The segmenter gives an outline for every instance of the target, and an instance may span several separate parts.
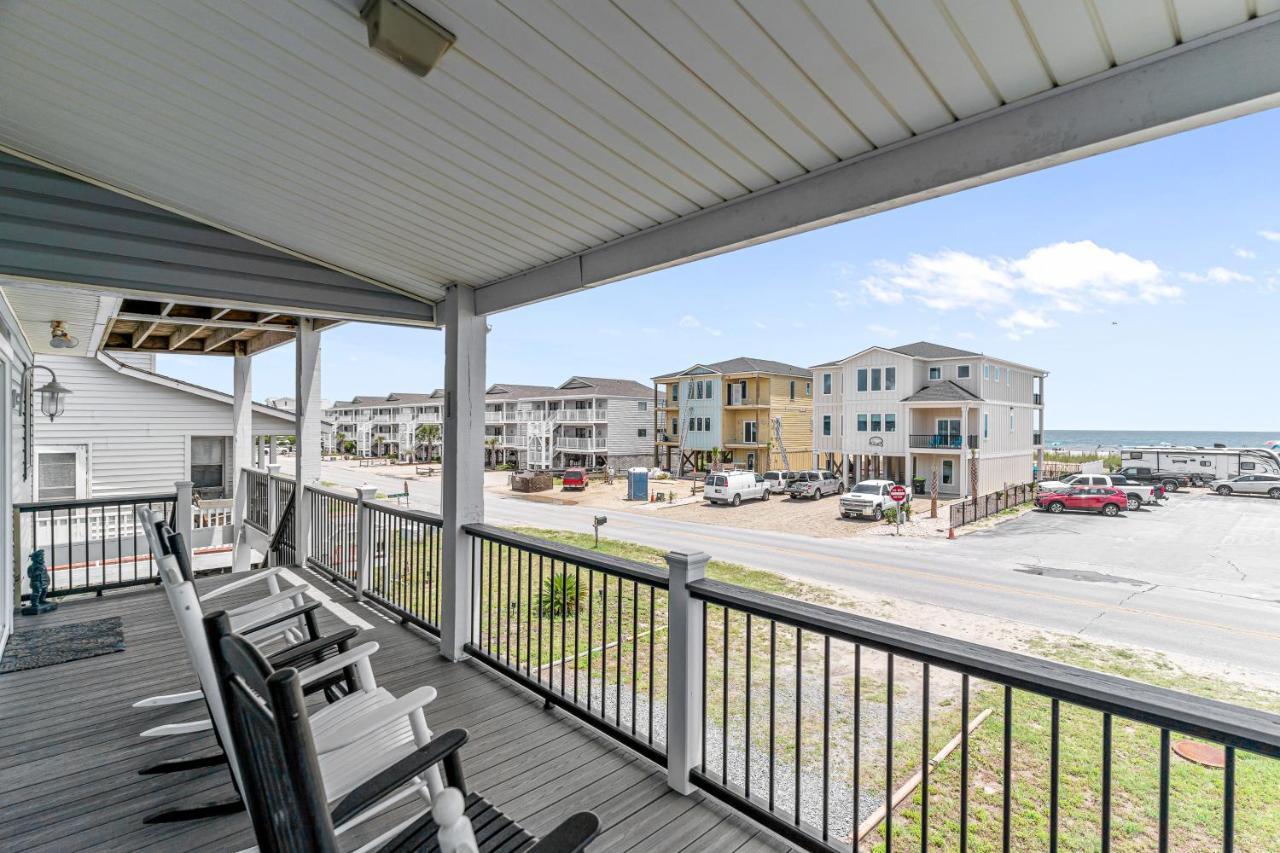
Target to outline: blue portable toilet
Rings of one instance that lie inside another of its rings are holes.
[[[647,468],[641,467],[634,467],[628,470],[628,500],[648,501],[648,482],[649,472]]]

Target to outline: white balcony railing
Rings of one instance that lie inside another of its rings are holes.
[[[561,449],[578,450],[584,451],[597,450],[602,451],[606,449],[607,440],[604,436],[590,437],[569,437],[557,436],[553,442],[554,446]]]

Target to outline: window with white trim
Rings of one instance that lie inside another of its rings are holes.
[[[831,415],[823,415],[822,422],[822,434],[825,436],[831,436]]]
[[[896,431],[896,414],[892,413],[886,413],[884,416],[884,428],[886,432],[892,432]]]
[[[929,367],[928,372],[928,380],[935,381],[942,379],[942,367]]]
[[[880,368],[873,368],[871,371],[871,391],[880,391],[882,387],[881,380],[882,373]]]
[[[829,396],[832,392],[832,378],[830,373],[824,373],[822,376],[822,393]]]
[[[966,379],[970,378],[971,372],[971,366],[967,364],[957,365],[957,379]]]
[[[868,416],[865,414],[857,414],[857,431],[862,432],[866,432],[868,429]]]
[[[871,432],[881,432],[881,414],[873,414],[870,416],[871,428]]]
[[[861,368],[857,370],[857,391],[864,392],[868,390],[868,370],[865,368]]]
[[[884,387],[886,391],[891,391],[896,389],[896,367],[886,367],[884,370]]]

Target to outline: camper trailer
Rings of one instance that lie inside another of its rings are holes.
[[[1136,466],[1150,467],[1154,471],[1176,473],[1187,476],[1193,485],[1203,485],[1213,480],[1233,477],[1243,474],[1261,474],[1280,475],[1280,454],[1269,448],[1231,448],[1223,446],[1207,447],[1175,447],[1137,446],[1121,449],[1121,467]]]

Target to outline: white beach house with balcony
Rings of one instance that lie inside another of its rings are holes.
[[[1012,484],[1030,482],[1034,466],[1043,466],[1043,426],[1045,370],[974,352],[923,341],[898,347],[873,346],[845,358],[813,367],[814,401],[814,450],[821,463],[842,470],[851,481],[882,477],[910,485],[913,479],[922,478],[927,492],[936,476],[940,495],[980,495]]]

